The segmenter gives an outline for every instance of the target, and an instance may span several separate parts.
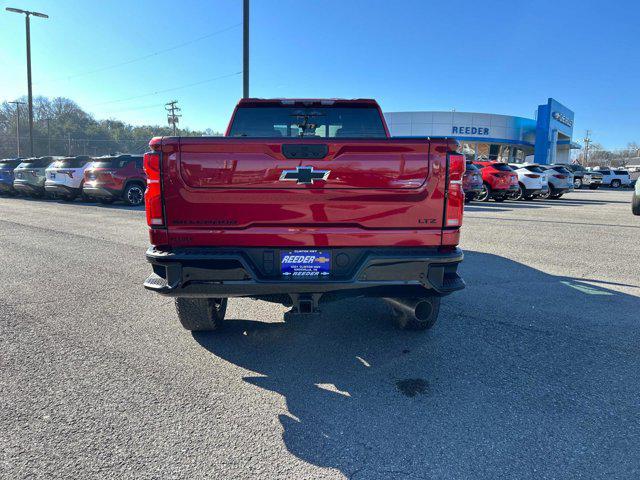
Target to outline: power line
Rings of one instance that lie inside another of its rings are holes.
[[[242,71],[238,71],[233,73],[211,78],[196,82],[179,86],[161,90],[139,95],[111,101],[97,103],[89,106],[97,106],[109,104],[118,103],[124,102],[132,100],[169,92],[181,89],[203,84],[217,80],[226,78],[242,74]]]
[[[89,75],[124,66],[151,58],[155,56],[175,50],[203,40],[236,28],[242,25],[242,23],[238,23],[233,25],[197,38],[160,50],[138,57],[132,59],[91,70],[49,80],[46,82],[57,82],[63,80],[70,80],[79,77]]]

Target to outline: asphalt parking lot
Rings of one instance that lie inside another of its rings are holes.
[[[171,302],[141,288],[149,269],[143,256],[148,242],[143,210],[123,207],[0,197],[0,478],[350,478],[355,479],[640,478],[640,218],[630,214],[630,191],[580,191],[551,201],[472,204],[466,211],[462,247],[467,251],[462,273],[469,287],[445,299],[437,326],[428,333],[401,332],[392,327],[387,306],[381,300],[352,300],[328,305],[321,316],[303,317],[285,314],[285,308],[250,300],[230,301],[226,332],[216,335],[192,335],[180,327]]]

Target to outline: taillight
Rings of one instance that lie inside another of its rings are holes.
[[[529,178],[539,178],[540,176],[536,174],[527,174],[523,175]]]
[[[159,153],[152,152],[144,154],[144,168],[147,178],[147,187],[145,193],[145,202],[147,222],[150,227],[160,227],[165,225],[162,204],[161,189],[161,165]]]
[[[559,174],[552,175],[556,178],[561,179],[565,179],[568,178],[564,175],[560,174]]]
[[[464,194],[462,186],[462,181],[466,167],[466,160],[465,155],[448,153],[448,162],[447,191],[445,213],[445,227],[461,227],[464,207]]]

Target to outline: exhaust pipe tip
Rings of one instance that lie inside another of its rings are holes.
[[[414,310],[414,315],[418,320],[423,322],[429,320],[433,312],[433,307],[431,303],[426,301],[420,301],[415,305]]]
[[[395,309],[403,314],[414,318],[422,322],[428,321],[434,313],[434,305],[429,299],[412,297],[400,297],[396,298],[385,298],[386,301]]]

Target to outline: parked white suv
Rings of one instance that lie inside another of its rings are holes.
[[[80,194],[84,180],[84,172],[92,162],[92,158],[88,156],[79,156],[75,157],[66,157],[51,164],[45,171],[45,190],[49,193],[68,201],[72,201]]]
[[[574,187],[574,182],[573,173],[564,166],[556,165],[543,165],[540,167],[546,170],[549,188],[548,198],[554,199],[558,199],[565,193],[573,191]]]
[[[546,183],[546,176],[541,168],[536,164],[508,164],[518,176],[518,191],[513,193],[509,198],[516,200],[521,200],[525,199],[529,200],[541,194]]]
[[[603,185],[607,185],[613,188],[619,188],[622,186],[628,186],[631,184],[631,180],[629,172],[625,170],[621,169],[614,169],[606,167],[596,167],[592,170],[599,172],[603,177],[602,182]]]

